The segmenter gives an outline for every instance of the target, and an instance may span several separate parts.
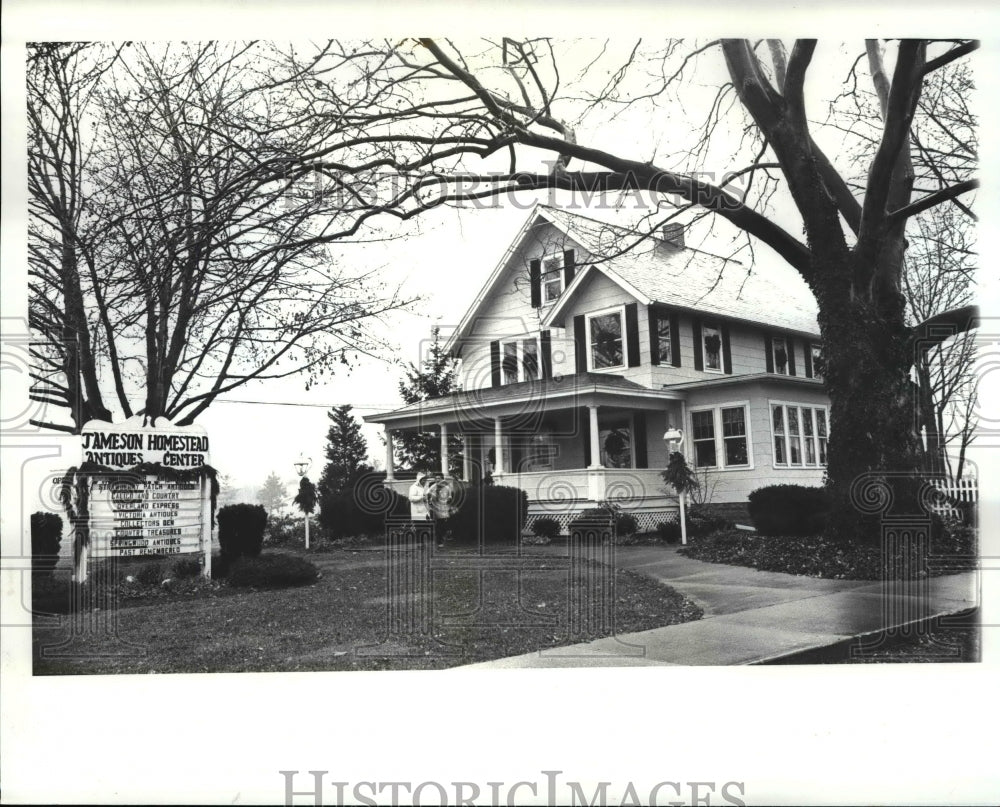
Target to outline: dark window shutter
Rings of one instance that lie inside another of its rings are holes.
[[[646,439],[646,411],[639,410],[634,413],[634,432],[635,454],[635,468],[648,468],[648,463]]]
[[[530,261],[529,270],[531,302],[532,307],[537,308],[541,306],[541,263],[538,259]]]
[[[584,373],[587,371],[587,362],[586,327],[584,315],[578,315],[574,317],[574,335],[576,355],[576,373]]]
[[[568,287],[574,278],[576,269],[575,258],[575,250],[564,250],[564,287]]]
[[[659,365],[658,316],[658,312],[653,306],[649,306],[647,310],[648,314],[648,325],[650,353],[650,360],[652,365]],[[671,346],[673,351],[673,344]]]
[[[692,329],[694,340],[694,365],[696,370],[700,371],[704,369],[703,348],[702,323],[700,318],[694,317],[692,324]]]
[[[541,360],[541,375],[542,379],[552,379],[552,367],[551,332],[547,329],[540,332]]]
[[[591,464],[590,439],[590,421],[589,410],[586,406],[579,409],[581,421],[581,431],[584,443],[584,467],[589,467]]]
[[[491,374],[491,383],[493,387],[500,387],[502,383],[500,356],[500,342],[497,340],[490,342]]]
[[[803,340],[804,366],[805,375],[808,379],[814,377],[812,358],[812,344],[807,340]]]
[[[731,351],[729,327],[726,323],[722,323],[720,327],[721,334],[723,367],[724,373],[728,374],[732,374],[732,366]]]
[[[670,313],[671,358],[672,367],[681,367],[680,333],[679,316],[675,313]]]
[[[764,340],[765,353],[766,373],[774,373],[774,365],[773,348],[771,336],[765,333]]]
[[[796,376],[795,353],[795,340],[791,338],[786,338],[786,343],[788,351],[788,371],[790,376]]]
[[[630,303],[625,306],[625,327],[627,343],[627,362],[629,367],[635,367],[641,364],[640,353],[637,307],[637,303]]]

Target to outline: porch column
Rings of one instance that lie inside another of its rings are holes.
[[[462,434],[463,454],[463,479],[467,482],[472,481],[472,456],[473,434],[467,432]]]
[[[440,442],[441,464],[441,474],[446,478],[449,474],[448,439],[448,428],[446,423],[440,423]]]
[[[498,474],[502,474],[505,470],[503,466],[502,433],[502,425],[501,418],[495,416],[494,421],[494,444],[495,456],[494,473]]]
[[[598,424],[598,406],[594,405],[588,405],[589,413],[589,419],[590,455],[591,459],[590,468],[602,468],[600,452],[599,427]]]
[[[385,458],[386,472],[386,481],[390,482],[394,481],[394,453],[393,432],[387,425],[385,428],[385,436],[386,454]]]

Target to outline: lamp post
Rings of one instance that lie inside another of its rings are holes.
[[[311,466],[312,460],[305,456],[303,451],[294,463],[294,466],[299,477],[303,479]],[[305,547],[308,551],[310,547],[310,520],[308,511],[304,511],[305,523]]]
[[[667,443],[668,455],[668,462],[670,455],[676,451],[680,453],[679,448],[683,440],[683,431],[675,428],[670,428],[663,434],[663,440]],[[681,529],[681,539],[682,545],[687,545],[686,524],[686,490],[682,490],[678,491],[679,503],[679,510]]]

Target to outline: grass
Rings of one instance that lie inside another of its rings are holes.
[[[825,578],[867,580],[883,579],[883,565],[879,547],[859,544],[849,545],[829,540],[821,536],[799,537],[777,537],[739,530],[724,530],[694,540],[678,551],[682,554],[701,561],[751,567],[761,570]],[[965,529],[933,548],[926,574],[933,576],[973,568],[976,562],[975,540],[972,531]]]
[[[388,564],[381,551],[335,550],[307,554],[323,575],[313,584],[290,589],[249,591],[232,588],[219,581],[178,581],[141,597],[121,598],[118,607],[92,613],[88,630],[73,636],[72,621],[64,618],[51,627],[37,620],[33,636],[35,674],[64,674],[410,669],[433,669],[503,657],[610,635],[610,626],[571,634],[568,619],[567,568],[556,558],[498,555],[483,560],[467,549],[432,554],[434,567],[430,597],[409,600],[388,589],[389,575],[414,569],[402,562],[410,553],[394,556]],[[618,569],[615,579],[614,632],[623,633],[699,619],[701,609],[668,587],[638,574]],[[398,623],[390,634],[389,619],[408,600],[431,615],[430,631]],[[588,582],[607,582],[607,568],[592,564],[576,570]],[[598,606],[585,592],[576,614]]]

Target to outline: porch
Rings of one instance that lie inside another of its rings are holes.
[[[365,418],[386,426],[386,484],[405,496],[414,474],[396,478],[396,442],[407,433],[435,434],[440,441],[440,467],[429,470],[477,483],[488,475],[495,484],[518,487],[528,493],[530,522],[546,515],[566,526],[573,515],[602,501],[615,501],[638,520],[640,530],[654,530],[657,523],[674,517],[677,497],[668,491],[660,475],[666,465],[668,452],[662,438],[665,431],[683,424],[684,402],[678,394],[644,388],[618,377],[585,374],[550,382],[530,382],[493,390],[468,392],[415,404],[393,412]],[[460,449],[454,449],[458,435]]]

